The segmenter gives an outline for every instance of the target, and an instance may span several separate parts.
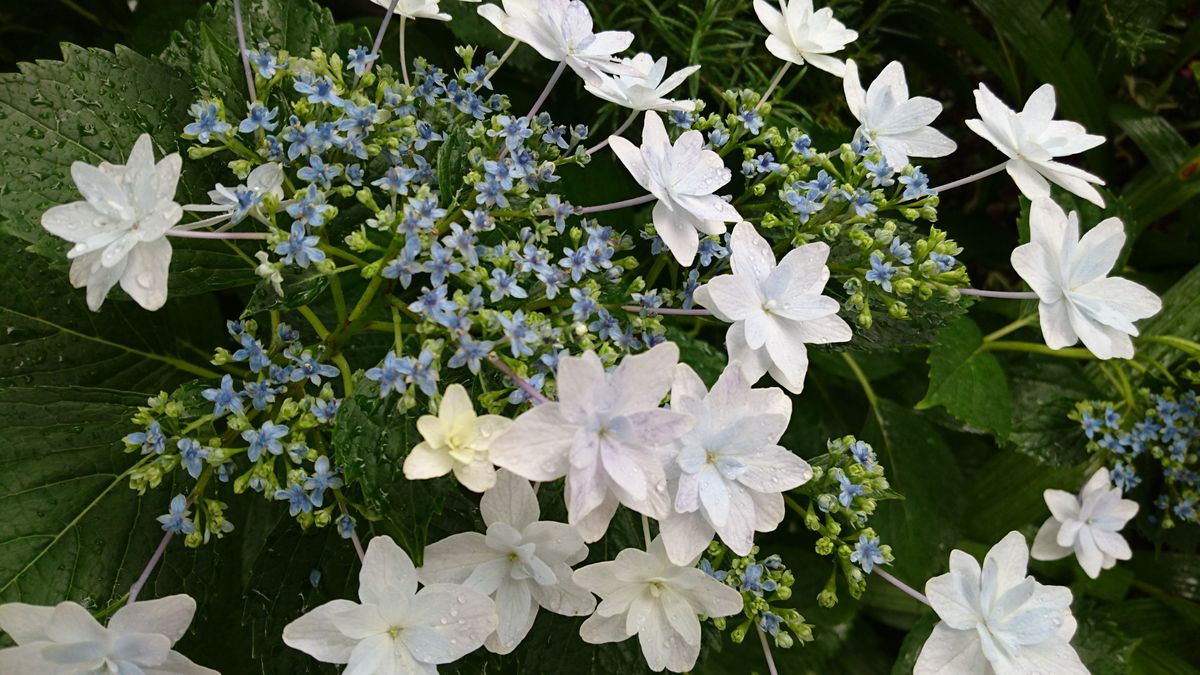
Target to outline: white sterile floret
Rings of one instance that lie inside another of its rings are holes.
[[[359,603],[341,599],[322,604],[284,627],[283,640],[288,646],[306,653],[322,663],[347,664],[344,675],[363,675],[378,673],[393,675],[430,675],[437,672],[437,665],[450,663],[479,648],[497,626],[498,620],[493,600],[478,592],[458,585],[438,584],[427,586],[418,591],[418,576],[411,560],[389,537],[383,536],[370,540],[359,576]]]
[[[851,327],[838,316],[839,302],[822,294],[830,273],[827,264],[829,246],[822,242],[806,244],[790,251],[776,264],[775,255],[768,242],[746,221],[735,226],[730,243],[731,274],[715,277],[695,291],[695,301],[722,320],[734,323],[727,332],[726,343],[730,362],[739,361],[748,381],[755,382],[769,371],[777,383],[794,394],[802,391],[808,366],[806,344],[820,344],[849,341],[852,337]]]
[[[422,583],[458,583],[491,597],[496,604],[499,620],[497,630],[486,639],[485,647],[496,654],[507,654],[517,647],[532,627],[540,608],[567,616],[588,616],[595,607],[594,596],[573,581],[571,566],[585,559],[588,552],[587,546],[575,529],[566,524],[539,520],[540,511],[535,492],[526,480],[504,470],[498,472],[496,485],[482,496],[480,507],[487,534],[468,532],[452,535],[425,548],[423,567],[418,572]]]
[[[1085,675],[1088,671],[1069,642],[1078,626],[1070,610],[1073,595],[1068,588],[1042,585],[1026,573],[1029,553],[1024,537],[1014,530],[989,551],[981,568],[975,558],[960,550],[951,551],[950,572],[927,581],[925,592],[940,620],[922,648],[914,668],[914,675],[959,675],[967,673]]]
[[[1030,214],[1030,242],[1016,248],[1011,255],[1012,266],[1038,296],[1040,324],[1046,344],[1053,349],[1061,349],[1081,342],[1099,359],[1130,358],[1135,354],[1131,336],[1139,335],[1134,321],[1155,315],[1162,309],[1161,300],[1145,287],[1123,278],[1106,276],[1115,264],[1126,241],[1122,222],[1116,218],[1106,219],[1080,237],[1078,212],[1067,213],[1051,199],[1034,200]]]
[[[279,205],[285,204],[283,185],[285,177],[281,165],[273,162],[257,166],[247,177],[245,184],[232,187],[227,187],[219,183],[208,194],[212,204],[190,204],[183,207],[185,211],[217,214],[200,221],[177,228],[181,230],[190,230],[213,225],[228,221],[230,226],[240,223],[247,215],[264,224],[270,224],[267,214],[263,208],[265,198],[269,196]]]
[[[439,0],[398,0],[393,13],[409,19],[432,19],[442,21],[449,21],[452,17],[448,14],[442,12],[439,6]],[[393,0],[371,0],[376,4],[386,9],[391,6]]]
[[[740,221],[741,217],[733,206],[713,193],[730,182],[732,175],[718,154],[707,147],[703,134],[695,130],[685,131],[673,145],[657,112],[646,112],[641,147],[635,146],[626,139],[616,136],[609,137],[612,149],[637,182],[657,199],[653,212],[653,223],[656,231],[680,265],[691,266],[699,246],[699,232],[708,235],[726,233],[726,223]]]
[[[910,157],[930,158],[947,156],[955,151],[957,145],[945,135],[929,126],[942,111],[942,104],[934,99],[923,97],[910,97],[902,64],[896,60],[888,64],[865,91],[861,85],[857,66],[852,59],[846,62],[844,90],[848,106],[860,125],[854,137],[869,139],[881,152],[890,166],[899,171],[908,163]]]
[[[696,425],[676,442],[679,452],[670,470],[674,479],[674,512],[660,522],[662,537],[672,562],[683,564],[696,559],[707,547],[715,534],[738,556],[750,555],[755,532],[773,531],[784,518],[785,508],[782,492],[794,489],[812,479],[813,472],[808,463],[777,444],[791,419],[792,401],[781,389],[752,389],[737,362],[730,363],[709,392],[694,371],[684,363],[677,366],[671,393],[671,409],[692,415]]]
[[[565,487],[569,523],[577,527],[586,543],[601,539],[619,503],[656,520],[670,514],[671,506],[664,468],[671,453],[671,444],[694,424],[691,416],[659,407],[669,390],[680,352],[675,344],[666,341],[641,354],[625,357],[613,371],[607,374],[598,356],[590,350],[579,357],[562,357],[556,375],[559,401],[542,403],[521,415],[490,447],[493,463],[531,481],[552,481],[566,476]]]
[[[584,641],[593,644],[620,642],[637,635],[644,656],[651,671],[689,672],[695,665],[700,651],[701,627],[698,615],[709,617],[733,616],[743,610],[742,594],[695,567],[694,560],[688,565],[676,565],[669,560],[662,539],[655,539],[646,551],[631,548],[620,551],[614,560],[591,565],[575,571],[575,582],[602,598],[594,614],[581,625],[580,634]]]
[[[98,167],[79,162],[72,163],[71,174],[84,200],[50,208],[42,215],[41,224],[48,232],[76,244],[66,255],[73,260],[69,276],[73,287],[87,287],[87,304],[91,310],[98,311],[111,288],[118,283],[139,305],[149,310],[161,309],[167,298],[167,281],[172,248],[165,235],[182,217],[182,209],[174,199],[182,165],[180,155],[174,152],[155,164],[150,135],[142,134],[134,145],[126,165],[114,165],[103,161]]]
[[[451,384],[446,390],[438,407],[437,415],[424,415],[417,420],[417,428],[424,440],[415,447],[405,460],[403,470],[406,478],[413,480],[436,478],[452,472],[462,485],[475,492],[484,492],[492,487],[496,480],[495,470],[488,451],[493,442],[513,422],[506,417],[495,415],[476,415],[469,394],[461,384]]]
[[[614,55],[627,49],[633,43],[634,35],[626,31],[611,31],[593,32],[592,15],[582,0],[502,0],[501,5],[483,4],[477,12],[503,33],[532,47],[546,59],[566,64],[588,84],[598,83],[603,73],[637,73],[615,59]]]
[[[1062,490],[1045,490],[1044,497],[1052,515],[1039,530],[1031,550],[1032,558],[1039,560],[1058,560],[1074,553],[1084,571],[1092,578],[1097,578],[1101,570],[1113,568],[1118,560],[1129,560],[1133,552],[1120,532],[1126,524],[1138,511],[1138,502],[1122,498],[1121,489],[1112,486],[1107,468],[1100,468],[1083,487],[1078,496]]]
[[[766,42],[767,49],[777,58],[798,65],[808,64],[839,77],[844,76],[845,62],[828,55],[842,50],[848,44],[858,38],[857,31],[848,29],[834,17],[832,9],[827,7],[814,11],[813,0],[779,0],[777,9],[765,0],[755,0],[753,6],[758,17],[770,34]]]
[[[584,88],[599,98],[636,111],[693,111],[696,106],[695,101],[671,99],[668,95],[692,74],[700,69],[699,65],[686,67],[667,77],[667,57],[662,57],[656,61],[648,53],[640,53],[631,59],[621,59],[622,63],[635,70],[638,74],[603,75],[598,83],[586,84]]]
[[[984,85],[980,85],[974,94],[980,119],[967,119],[967,126],[1010,158],[1006,165],[1007,171],[1024,195],[1031,200],[1050,197],[1050,181],[1074,194],[1100,206],[1104,206],[1104,199],[1091,184],[1105,184],[1102,179],[1075,167],[1053,160],[1058,157],[1077,154],[1102,144],[1105,137],[1087,134],[1083,126],[1075,122],[1053,120],[1056,107],[1055,89],[1048,83],[1035,90],[1019,113],[1009,108]]]
[[[218,675],[217,671],[197,665],[171,648],[186,632],[196,610],[196,603],[190,596],[182,594],[127,604],[114,613],[105,628],[84,607],[72,602],[63,602],[52,608],[18,603],[0,605],[0,628],[17,646],[0,650],[0,673],[25,674],[110,673],[156,675]]]

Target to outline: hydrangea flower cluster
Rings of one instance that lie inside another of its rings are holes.
[[[787,568],[779,555],[773,554],[758,561],[759,547],[754,546],[748,556],[739,556],[715,540],[709,547],[699,564],[701,570],[741,593],[743,598],[742,620],[730,631],[730,639],[736,644],[742,643],[750,632],[757,629],[770,636],[776,646],[786,649],[798,643],[803,644],[814,639],[813,628],[797,610],[777,604],[787,602],[792,596],[792,586],[795,580],[794,573]],[[722,632],[729,626],[731,619],[727,617],[712,618],[713,624]]]
[[[298,331],[280,322],[272,331],[252,320],[228,322],[228,333],[241,347],[232,353],[222,350],[213,361],[246,369],[236,379],[227,373],[214,388],[189,387],[153,398],[132,417],[142,430],[125,436],[126,448],[145,457],[130,475],[130,486],[140,493],[159,486],[172,472],[183,471],[196,483],[190,499],[181,493],[173,499],[169,513],[159,518],[164,530],[185,535],[188,546],[195,546],[231,532],[236,526],[224,517],[225,502],[203,496],[214,478],[219,483],[229,483],[234,494],[254,492],[269,500],[286,502],[289,513],[304,526],[324,527],[335,521],[345,537],[354,524],[349,516],[335,514],[335,493],[343,484],[343,477],[322,449],[341,402],[333,393],[332,381],[342,375],[338,367],[323,362],[323,354],[303,347]]]
[[[891,488],[871,445],[852,436],[847,436],[828,441],[826,453],[811,460],[815,477],[796,492],[804,497],[797,502],[803,511],[805,527],[819,535],[815,548],[819,555],[832,557],[834,563],[831,576],[817,599],[824,608],[837,605],[838,576],[844,578],[851,596],[858,599],[866,589],[866,576],[872,573],[876,566],[889,564],[893,559],[891,547],[881,543],[879,534],[867,525],[880,500],[892,499],[898,496]]]
[[[1111,482],[1123,492],[1129,492],[1145,483],[1158,493],[1152,499],[1158,512],[1148,516],[1163,528],[1171,528],[1179,524],[1200,523],[1200,472],[1197,449],[1200,444],[1200,403],[1195,390],[1166,388],[1158,393],[1145,389],[1137,391],[1134,402],[1086,401],[1078,403],[1072,416],[1080,425],[1087,439],[1087,450],[1096,454],[1107,468]]]

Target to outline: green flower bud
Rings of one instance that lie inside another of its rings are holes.
[[[744,640],[750,628],[750,621],[745,621],[733,630],[730,635],[731,641],[735,644],[741,644]]]
[[[897,294],[904,296],[910,295],[913,291],[916,282],[912,278],[907,277],[901,278],[892,283]]]
[[[901,319],[907,319],[908,317],[907,305],[903,302],[897,301],[888,306],[888,313],[894,318]]]
[[[834,549],[834,541],[827,537],[821,537],[817,542],[815,546],[815,550],[819,555],[826,556],[831,554]]]
[[[185,537],[185,546],[189,548],[198,548],[203,542],[203,534],[200,530],[195,530]]]
[[[187,151],[189,159],[198,160],[206,158],[225,149],[223,146],[215,146],[211,147],[201,146],[190,146]]]
[[[828,609],[835,607],[838,602],[838,597],[835,589],[828,586],[818,594],[817,599],[819,606]]]
[[[774,636],[774,641],[777,647],[787,649],[793,646],[794,641],[789,633],[781,631]]]
[[[938,217],[936,208],[927,204],[920,209],[920,214],[922,218],[930,222],[936,222]]]

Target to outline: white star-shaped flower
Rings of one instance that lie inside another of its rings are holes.
[[[593,32],[592,15],[582,0],[502,0],[502,5],[488,4],[480,6],[477,12],[504,34],[529,45],[548,60],[564,63],[589,84],[599,83],[602,73],[637,73],[616,60],[613,55],[628,48],[633,43],[634,35],[626,31],[611,31]]]
[[[575,582],[602,598],[595,612],[580,626],[580,634],[584,641],[595,644],[624,641],[636,634],[648,665],[654,671],[686,672],[694,667],[700,651],[701,627],[698,616],[715,617],[731,616],[742,612],[744,602],[740,593],[690,564],[682,566],[670,562],[661,539],[655,539],[646,551],[630,548],[619,552],[615,560],[590,565],[575,572]]]
[[[739,557],[750,554],[755,532],[773,531],[784,517],[785,503],[781,493],[806,483],[814,475],[808,463],[777,444],[791,419],[791,400],[781,389],[752,389],[736,361],[725,368],[710,392],[690,366],[678,364],[671,392],[671,409],[692,415],[696,425],[676,442],[679,450],[672,473],[677,474],[674,493],[674,513],[659,522],[670,560],[681,565],[694,560],[706,549],[716,533]]]
[[[1074,553],[1085,572],[1093,579],[1098,577],[1102,569],[1110,569],[1120,560],[1127,560],[1133,557],[1129,545],[1119,532],[1138,511],[1138,502],[1123,499],[1121,490],[1111,484],[1108,469],[1100,468],[1083,487],[1078,496],[1062,490],[1045,490],[1044,497],[1052,515],[1039,530],[1031,550],[1032,558],[1039,560],[1058,560]]]
[[[858,38],[858,32],[848,29],[834,17],[832,9],[827,7],[814,11],[813,0],[779,0],[779,10],[764,0],[754,0],[754,7],[756,14],[770,34],[766,42],[767,49],[777,58],[798,65],[806,63],[839,77],[843,77],[845,62],[828,55],[844,49],[846,45]]]
[[[399,0],[393,12],[410,20],[423,19],[432,19],[442,21],[451,21],[451,15],[442,12],[439,6],[439,0]],[[391,6],[392,0],[371,0],[376,4],[386,9]],[[479,2],[479,0],[463,0],[467,2]]]
[[[167,298],[167,280],[172,248],[165,235],[182,217],[182,208],[174,200],[182,163],[179,153],[174,153],[155,164],[150,135],[142,134],[134,145],[126,166],[103,163],[96,167],[77,161],[71,167],[72,176],[84,200],[50,208],[41,217],[43,229],[76,245],[67,254],[73,261],[69,276],[74,288],[87,287],[87,303],[91,310],[98,311],[110,289],[118,283],[139,305],[149,310],[161,309]]]
[[[602,75],[600,82],[584,85],[588,91],[599,98],[636,111],[693,111],[696,105],[695,101],[670,99],[669,94],[701,67],[697,65],[682,69],[667,77],[667,57],[662,57],[656,61],[648,53],[640,53],[631,59],[621,59],[622,63],[635,70],[637,74]]]
[[[1068,588],[1042,585],[1026,573],[1029,553],[1023,536],[1014,530],[987,552],[982,568],[972,556],[959,550],[951,551],[950,572],[929,580],[924,591],[940,620],[921,650],[914,668],[914,675],[959,675],[965,673],[1053,673],[1057,675],[1086,675],[1088,671],[1070,644],[1077,625],[1070,609],[1072,594]]]
[[[497,437],[513,423],[510,419],[496,415],[476,415],[470,398],[464,387],[454,383],[446,389],[435,415],[424,415],[417,420],[417,428],[424,440],[415,447],[405,460],[403,470],[406,478],[413,480],[436,478],[452,472],[463,485],[474,492],[483,492],[492,488],[496,480],[495,470],[489,455],[489,448]]]
[[[264,224],[269,224],[269,220],[263,206],[263,200],[268,196],[272,197],[278,205],[285,205],[283,185],[285,176],[281,166],[276,163],[268,163],[256,167],[247,177],[245,184],[232,187],[227,187],[219,183],[208,194],[212,204],[190,204],[183,207],[185,211],[217,214],[201,221],[180,226],[179,230],[190,230],[218,224],[228,220],[231,226],[240,223],[247,215]]]
[[[588,548],[576,530],[567,524],[539,520],[540,510],[536,495],[527,481],[507,471],[499,471],[495,487],[485,493],[479,504],[487,535],[475,532],[455,534],[425,548],[423,567],[418,572],[423,583],[458,583],[490,596],[496,604],[499,620],[498,628],[485,642],[486,649],[498,654],[508,654],[527,636],[541,608],[565,616],[588,616],[596,606],[594,597],[573,581],[571,566],[586,559]]]
[[[742,219],[733,206],[713,193],[731,181],[731,173],[718,154],[707,148],[703,134],[695,130],[685,131],[673,145],[657,112],[650,111],[645,114],[642,144],[639,148],[620,136],[608,138],[613,150],[638,183],[657,199],[653,212],[653,221],[656,232],[680,264],[689,267],[694,260],[699,244],[699,232],[709,235],[726,233],[726,222],[736,222]]]
[[[348,664],[343,673],[386,673],[390,675],[431,675],[437,673],[437,665],[450,663],[477,649],[496,628],[498,620],[494,603],[486,596],[463,586],[440,584],[427,586],[418,591],[418,575],[410,559],[389,537],[381,536],[370,541],[359,576],[359,603],[338,599],[321,605],[287,625],[283,632],[283,640],[288,646],[306,653],[322,663]]]
[[[598,356],[590,350],[579,357],[561,358],[556,377],[559,401],[543,403],[522,414],[490,447],[493,463],[529,480],[550,481],[566,476],[565,489],[570,522],[588,543],[601,539],[619,503],[656,520],[670,514],[671,504],[664,470],[672,442],[691,427],[693,420],[687,415],[659,407],[670,388],[679,353],[675,344],[666,341],[641,354],[625,357],[612,373],[606,373]]]
[[[1161,300],[1143,286],[1123,278],[1106,276],[1116,262],[1125,243],[1123,224],[1118,218],[1107,218],[1080,238],[1078,214],[1072,211],[1068,216],[1053,200],[1040,199],[1033,202],[1030,214],[1030,242],[1016,248],[1010,256],[1013,267],[1039,297],[1040,324],[1046,344],[1053,349],[1068,347],[1080,341],[1099,359],[1131,358],[1135,352],[1131,337],[1139,334],[1132,321],[1151,317],[1162,309]]]
[[[189,595],[174,595],[158,599],[134,602],[121,607],[109,620],[107,627],[103,626],[83,607],[73,602],[63,602],[52,608],[19,603],[0,605],[0,630],[7,634],[18,646],[0,650],[0,672],[54,675],[72,673],[143,673],[147,675],[218,675],[217,671],[197,665],[171,648],[185,633],[195,613],[196,603]]]
[[[853,60],[847,60],[843,86],[848,106],[860,125],[855,134],[856,138],[865,137],[875,144],[893,168],[899,170],[909,163],[909,156],[930,158],[947,156],[955,151],[957,145],[945,135],[929,126],[942,110],[942,104],[934,99],[923,97],[910,98],[902,64],[897,61],[890,62],[865,91],[860,83],[857,66]]]
[[[797,394],[802,391],[808,366],[806,344],[820,344],[849,341],[852,337],[851,327],[838,316],[839,302],[821,294],[830,275],[826,264],[830,248],[823,242],[806,244],[791,251],[777,264],[771,247],[749,222],[742,222],[735,226],[730,243],[731,274],[718,276],[696,290],[694,300],[722,320],[734,323],[727,332],[726,344],[730,362],[739,361],[748,381],[755,382],[767,372],[784,388]]]
[[[1006,164],[1007,171],[1023,194],[1031,200],[1050,197],[1050,181],[1082,198],[1103,207],[1105,200],[1091,184],[1105,184],[1102,179],[1080,169],[1054,160],[1058,157],[1077,154],[1100,145],[1106,140],[1101,136],[1088,134],[1082,125],[1069,121],[1053,120],[1056,107],[1055,89],[1048,83],[1034,91],[1019,114],[1009,108],[982,83],[974,93],[980,119],[967,119],[967,126],[1010,158]]]

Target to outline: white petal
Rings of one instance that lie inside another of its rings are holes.
[[[480,503],[481,515],[485,524],[490,525],[495,522],[505,522],[519,530],[539,519],[540,510],[536,495],[528,481],[508,471],[502,470],[497,473],[496,485],[484,495]]]
[[[540,606],[554,613],[569,616],[588,616],[594,611],[596,604],[595,598],[589,591],[574,582],[570,568],[563,564],[559,564],[553,568],[558,582],[550,586],[534,585],[532,589],[534,598]]]
[[[671,342],[663,342],[643,353],[624,357],[611,376],[611,386],[616,399],[611,410],[614,415],[625,415],[656,408],[669,392],[675,367],[679,359],[679,347]]]
[[[358,607],[355,602],[338,599],[319,606],[288,624],[283,631],[283,640],[288,646],[306,653],[319,661],[326,663],[347,663],[350,659],[351,654],[358,642],[343,635],[333,622],[333,617],[348,610]]]
[[[649,191],[652,183],[647,166],[640,149],[628,140],[618,136],[609,136],[609,145],[622,163],[630,173],[636,182]]]
[[[1072,549],[1058,544],[1057,539],[1061,524],[1053,517],[1046,520],[1039,529],[1030,553],[1034,559],[1047,561],[1056,560],[1066,557],[1072,553]]]
[[[509,579],[501,584],[494,597],[499,622],[496,631],[496,648],[489,650],[499,654],[509,654],[526,636],[538,611],[538,605],[532,601],[528,582]]]
[[[487,547],[485,535],[477,532],[464,532],[452,535],[427,546],[424,551],[424,564],[418,572],[420,581],[425,584],[442,583],[464,583],[478,566],[505,557],[505,554]],[[490,593],[493,589],[476,588],[481,592]]]
[[[390,594],[396,593],[407,597],[416,592],[418,579],[415,567],[409,556],[387,535],[373,537],[368,544],[359,578],[359,596],[363,603],[377,604]]]
[[[989,667],[981,649],[978,634],[973,628],[969,630],[957,630],[940,621],[923,646],[914,667],[914,675],[955,675],[982,674],[988,672]]]
[[[1035,169],[1031,163],[1023,159],[1013,158],[1006,163],[1006,169],[1023,195],[1032,200],[1045,199],[1050,196],[1050,187],[1045,177]]]
[[[948,628],[965,631],[973,630],[980,619],[977,605],[980,587],[980,572],[978,563],[966,553],[955,550],[951,552],[949,573],[932,578],[926,582],[924,590],[933,608]]]
[[[1055,519],[1059,521],[1064,521],[1078,518],[1079,514],[1079,502],[1076,495],[1060,490],[1046,489],[1043,494],[1044,499]]]
[[[748,275],[756,285],[763,285],[776,267],[776,259],[774,253],[766,239],[761,236],[749,222],[742,222],[735,225],[730,241],[730,264],[735,275]]]
[[[624,641],[630,637],[626,632],[626,626],[625,617],[620,615],[608,617],[604,617],[593,613],[580,627],[580,636],[584,642],[591,644],[601,644]]]
[[[866,104],[866,93],[861,84],[859,78],[857,64],[849,58],[846,62],[843,83],[843,89],[847,104],[853,116],[859,121],[863,121]]]
[[[411,607],[412,616],[421,618],[425,625],[444,639],[445,645],[428,644],[430,648],[441,647],[425,656],[414,653],[420,660],[430,663],[447,663],[456,660],[480,647],[489,634],[495,631],[498,625],[496,606],[490,598],[475,591],[456,585],[437,584],[423,588],[416,596]],[[445,624],[440,623],[442,618],[451,619]]]
[[[48,640],[45,630],[52,618],[54,611],[54,607],[46,607],[14,602],[0,605],[0,631],[7,633],[10,638],[19,645],[28,643]]]
[[[557,403],[551,402],[538,405],[518,417],[510,428],[492,442],[489,451],[490,458],[495,464],[529,480],[542,481],[556,480],[566,474],[570,449],[574,438],[575,430],[560,414]]]
[[[100,642],[105,641],[107,637],[105,630],[88,611],[78,604],[71,602],[62,602],[55,606],[50,622],[45,627],[47,637],[54,642],[65,643]]]
[[[489,460],[485,459],[468,463],[455,462],[453,468],[454,475],[462,485],[472,492],[483,493],[489,490],[495,485],[496,477],[496,470]]]
[[[446,475],[453,469],[454,462],[448,453],[442,450],[435,450],[428,442],[421,442],[413,449],[405,459],[403,470],[405,477],[410,480],[419,480],[435,478]]]
[[[715,531],[700,512],[682,513],[676,512],[659,521],[661,536],[666,548],[668,556],[672,563],[679,565],[686,565],[697,559],[714,539]]]
[[[184,593],[157,599],[139,601],[122,607],[111,618],[108,625],[109,630],[119,633],[155,633],[167,636],[172,644],[182,638],[191,622],[196,611],[196,601]]]
[[[653,222],[656,232],[670,251],[678,263],[685,267],[690,267],[694,260],[699,244],[695,218],[680,208],[672,209],[664,201],[658,201],[653,210]]]
[[[125,269],[120,278],[121,287],[142,307],[150,311],[154,311],[162,307],[167,300],[169,267],[172,256],[172,246],[165,237],[160,239],[139,244],[130,251]]]

